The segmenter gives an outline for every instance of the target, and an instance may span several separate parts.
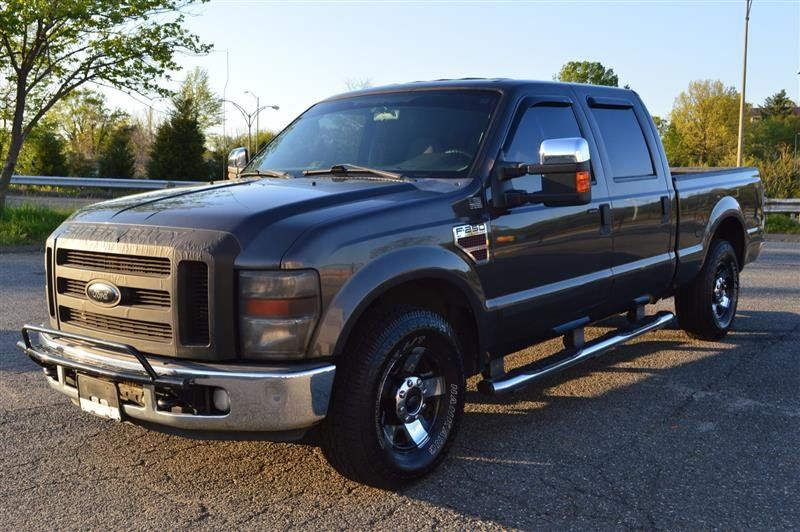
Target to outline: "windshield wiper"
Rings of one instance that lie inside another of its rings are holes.
[[[405,181],[408,179],[398,173],[355,165],[347,163],[343,163],[334,165],[328,169],[319,169],[305,170],[301,173],[306,176],[313,175],[324,175],[326,174],[347,176],[356,173],[361,173],[370,174],[394,181]]]
[[[290,178],[293,176],[287,172],[280,171],[278,170],[266,169],[264,170],[255,170],[241,173],[238,177],[271,177],[286,178]]]

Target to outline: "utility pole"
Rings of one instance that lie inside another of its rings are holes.
[[[752,4],[752,0],[745,0],[746,8],[744,39],[743,58],[742,85],[740,98],[739,119],[738,135],[737,156],[737,166],[742,167],[743,149],[743,144],[745,105],[746,76],[747,66],[747,56],[748,36],[750,12]]]

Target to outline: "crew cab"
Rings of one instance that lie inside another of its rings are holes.
[[[759,255],[763,240],[764,198],[757,168],[671,172],[655,126],[639,96],[631,90],[565,83],[467,79],[414,83],[359,91],[330,98],[309,108],[252,159],[244,148],[231,152],[229,181],[153,192],[102,202],[76,212],[48,238],[45,251],[47,324],[23,326],[20,347],[43,368],[47,383],[87,412],[163,430],[222,438],[255,437],[292,440],[310,432],[332,465],[349,478],[374,485],[396,487],[430,472],[444,458],[462,419],[467,377],[480,374],[479,391],[492,395],[512,391],[671,322],[676,315],[665,310],[648,316],[645,305],[674,296],[678,324],[693,337],[718,340],[731,328],[737,309],[740,270]],[[503,357],[522,348],[562,335],[564,351],[522,367],[506,369]],[[624,327],[587,342],[584,327],[618,313],[627,315]]]

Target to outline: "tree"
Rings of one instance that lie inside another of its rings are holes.
[[[52,176],[65,176],[67,167],[64,151],[65,144],[62,138],[55,132],[53,127],[49,125],[37,128],[31,135],[30,160],[28,171],[31,175]]]
[[[787,97],[786,90],[782,88],[782,90],[766,98],[762,107],[763,118],[785,118],[792,115],[795,107],[795,103],[791,99]]]
[[[209,128],[219,124],[221,120],[222,106],[223,102],[210,90],[208,79],[208,74],[206,70],[196,67],[194,70],[190,71],[182,84],[178,94],[179,98],[192,100],[201,130],[205,131]]]
[[[0,80],[6,80],[13,85],[12,125],[4,163],[0,172],[0,215],[3,211],[10,180],[25,140],[42,117],[59,101],[76,89],[88,83],[108,85],[124,90],[145,94],[154,92],[166,95],[169,91],[157,85],[157,80],[168,71],[179,69],[173,57],[178,52],[203,53],[211,49],[183,27],[184,19],[183,9],[194,0],[5,0],[0,6]]]
[[[690,82],[688,89],[677,97],[670,116],[670,123],[664,138],[664,143],[670,163],[674,165],[703,166],[716,166],[731,162],[731,157],[735,155],[738,129],[738,105],[739,97],[737,91],[731,87],[726,87],[719,81],[703,80]]]
[[[108,109],[105,96],[98,92],[90,90],[76,90],[57,103],[46,116],[58,126],[59,132],[66,141],[70,175],[81,176],[95,175],[101,151],[114,131],[123,126],[127,116],[123,111]]]
[[[618,77],[612,69],[606,69],[600,62],[578,61],[570,61],[563,65],[561,69],[554,79],[565,82],[573,82],[617,87],[619,82]]]
[[[99,177],[118,178],[133,178],[135,174],[134,166],[135,164],[135,158],[132,146],[130,127],[118,127],[111,134],[99,158],[98,173]]]
[[[157,132],[151,151],[148,166],[148,178],[153,179],[178,180],[204,180],[209,170],[204,160],[205,146],[205,139],[199,125],[196,109],[191,98],[175,98],[174,103],[175,107],[168,121],[162,123]]]

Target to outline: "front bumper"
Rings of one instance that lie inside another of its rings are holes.
[[[78,389],[66,374],[76,372],[121,384],[141,386],[142,394],[141,404],[120,403],[120,412],[124,420],[184,431],[270,433],[301,432],[319,422],[326,416],[336,367],[325,363],[294,365],[213,364],[145,356],[129,346],[46,328],[25,325],[22,330],[23,340],[17,344],[32,360],[44,368],[48,384],[78,404]],[[229,398],[229,412],[222,414],[182,413],[163,409],[158,403],[157,397],[161,390],[182,390],[203,386],[225,390]],[[39,333],[40,343],[35,346],[30,339],[30,332]]]

